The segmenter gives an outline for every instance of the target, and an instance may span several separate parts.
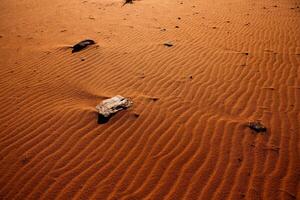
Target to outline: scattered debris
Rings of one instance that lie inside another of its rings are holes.
[[[122,7],[127,4],[133,4],[133,0],[125,0],[124,5],[123,3]]]
[[[144,73],[140,73],[139,76],[139,78],[144,79],[146,77]]]
[[[101,124],[108,122],[108,121],[112,115],[113,115],[119,111],[126,109],[132,106],[133,102],[129,99],[126,98],[119,95],[116,96],[109,99],[104,100],[99,104],[95,107],[98,111],[98,123]]]
[[[272,151],[279,152],[280,148],[281,147],[276,147],[272,146],[274,147],[266,147],[262,149],[264,150],[268,150]]]
[[[139,113],[134,113],[134,117],[138,118],[140,115]]]
[[[170,42],[165,42],[163,45],[167,47],[172,47],[174,45]]]
[[[160,99],[157,97],[151,97],[150,99],[154,101],[158,101]]]
[[[267,128],[259,121],[255,121],[253,122],[249,122],[248,125],[249,128],[257,132],[266,132],[267,130]]]
[[[28,156],[24,156],[21,160],[21,163],[24,165],[26,165],[30,160]]]
[[[264,87],[262,89],[276,90],[275,89],[274,87]]]
[[[74,53],[80,51],[90,45],[96,44],[95,43],[95,41],[88,39],[86,40],[84,40],[78,43],[71,48],[73,48],[72,53]]]
[[[293,199],[297,199],[297,195],[283,189],[280,189],[278,190],[286,194],[292,198]]]

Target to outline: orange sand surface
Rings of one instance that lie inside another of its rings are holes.
[[[0,199],[96,199],[131,200],[148,199],[154,200],[167,199],[171,200],[248,199],[300,199],[300,68],[300,2],[295,0],[138,0],[123,6],[122,0],[3,0],[0,4],[0,193]],[[118,95],[131,98],[134,103],[132,107],[113,116],[108,123],[98,124],[95,106],[103,100]],[[72,55],[70,47],[83,39],[93,39],[98,43]],[[256,133],[247,126],[248,121],[260,120],[267,128],[267,133]],[[172,42],[172,47],[163,46],[164,42]]]

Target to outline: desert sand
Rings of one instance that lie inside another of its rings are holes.
[[[296,0],[146,0],[141,0],[122,6],[122,0],[8,0],[0,3],[0,192],[0,199],[112,199],[116,200],[163,199],[173,200],[246,199],[300,199],[300,128],[300,2]],[[119,112],[104,124],[97,124],[96,104],[117,94],[131,99],[134,103],[131,108]],[[98,43],[76,53],[71,53],[71,46],[85,39],[91,39]],[[267,132],[256,133],[247,126],[249,122],[258,120],[267,127]],[[167,48],[164,43],[174,45]]]

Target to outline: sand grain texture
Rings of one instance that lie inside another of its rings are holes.
[[[300,199],[299,170],[300,78],[300,3],[295,0],[232,0],[174,1],[142,0],[122,7],[123,2],[114,0],[88,0],[84,1],[68,0],[37,1],[31,0],[22,1],[12,0],[0,3],[0,199],[113,199],[117,200],[150,199],[292,199]],[[99,126],[95,107],[100,101],[120,94],[135,101],[133,107],[112,117],[108,123]],[[72,55],[69,47],[86,38],[94,39],[98,43]],[[258,134],[247,128],[247,122],[260,119],[267,128],[267,133]],[[164,47],[165,42],[171,42],[173,47]]]

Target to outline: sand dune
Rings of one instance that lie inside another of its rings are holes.
[[[32,0],[20,1],[11,0],[0,4],[0,131],[0,199],[155,199],[300,199],[299,176],[300,163],[299,159],[300,85],[299,73],[300,61],[300,3],[295,0],[277,0],[247,1],[237,0],[171,1],[143,0],[122,6],[123,1],[111,0],[100,1],[92,0],[81,1],[69,0],[36,1]],[[108,123],[98,125],[95,106],[103,100],[119,94],[132,99],[134,106],[113,116]],[[93,39],[98,43],[72,55],[70,46],[84,39]],[[259,119],[268,129],[266,133],[256,133],[247,126],[247,122]],[[164,42],[172,42],[172,47],[163,46]]]

